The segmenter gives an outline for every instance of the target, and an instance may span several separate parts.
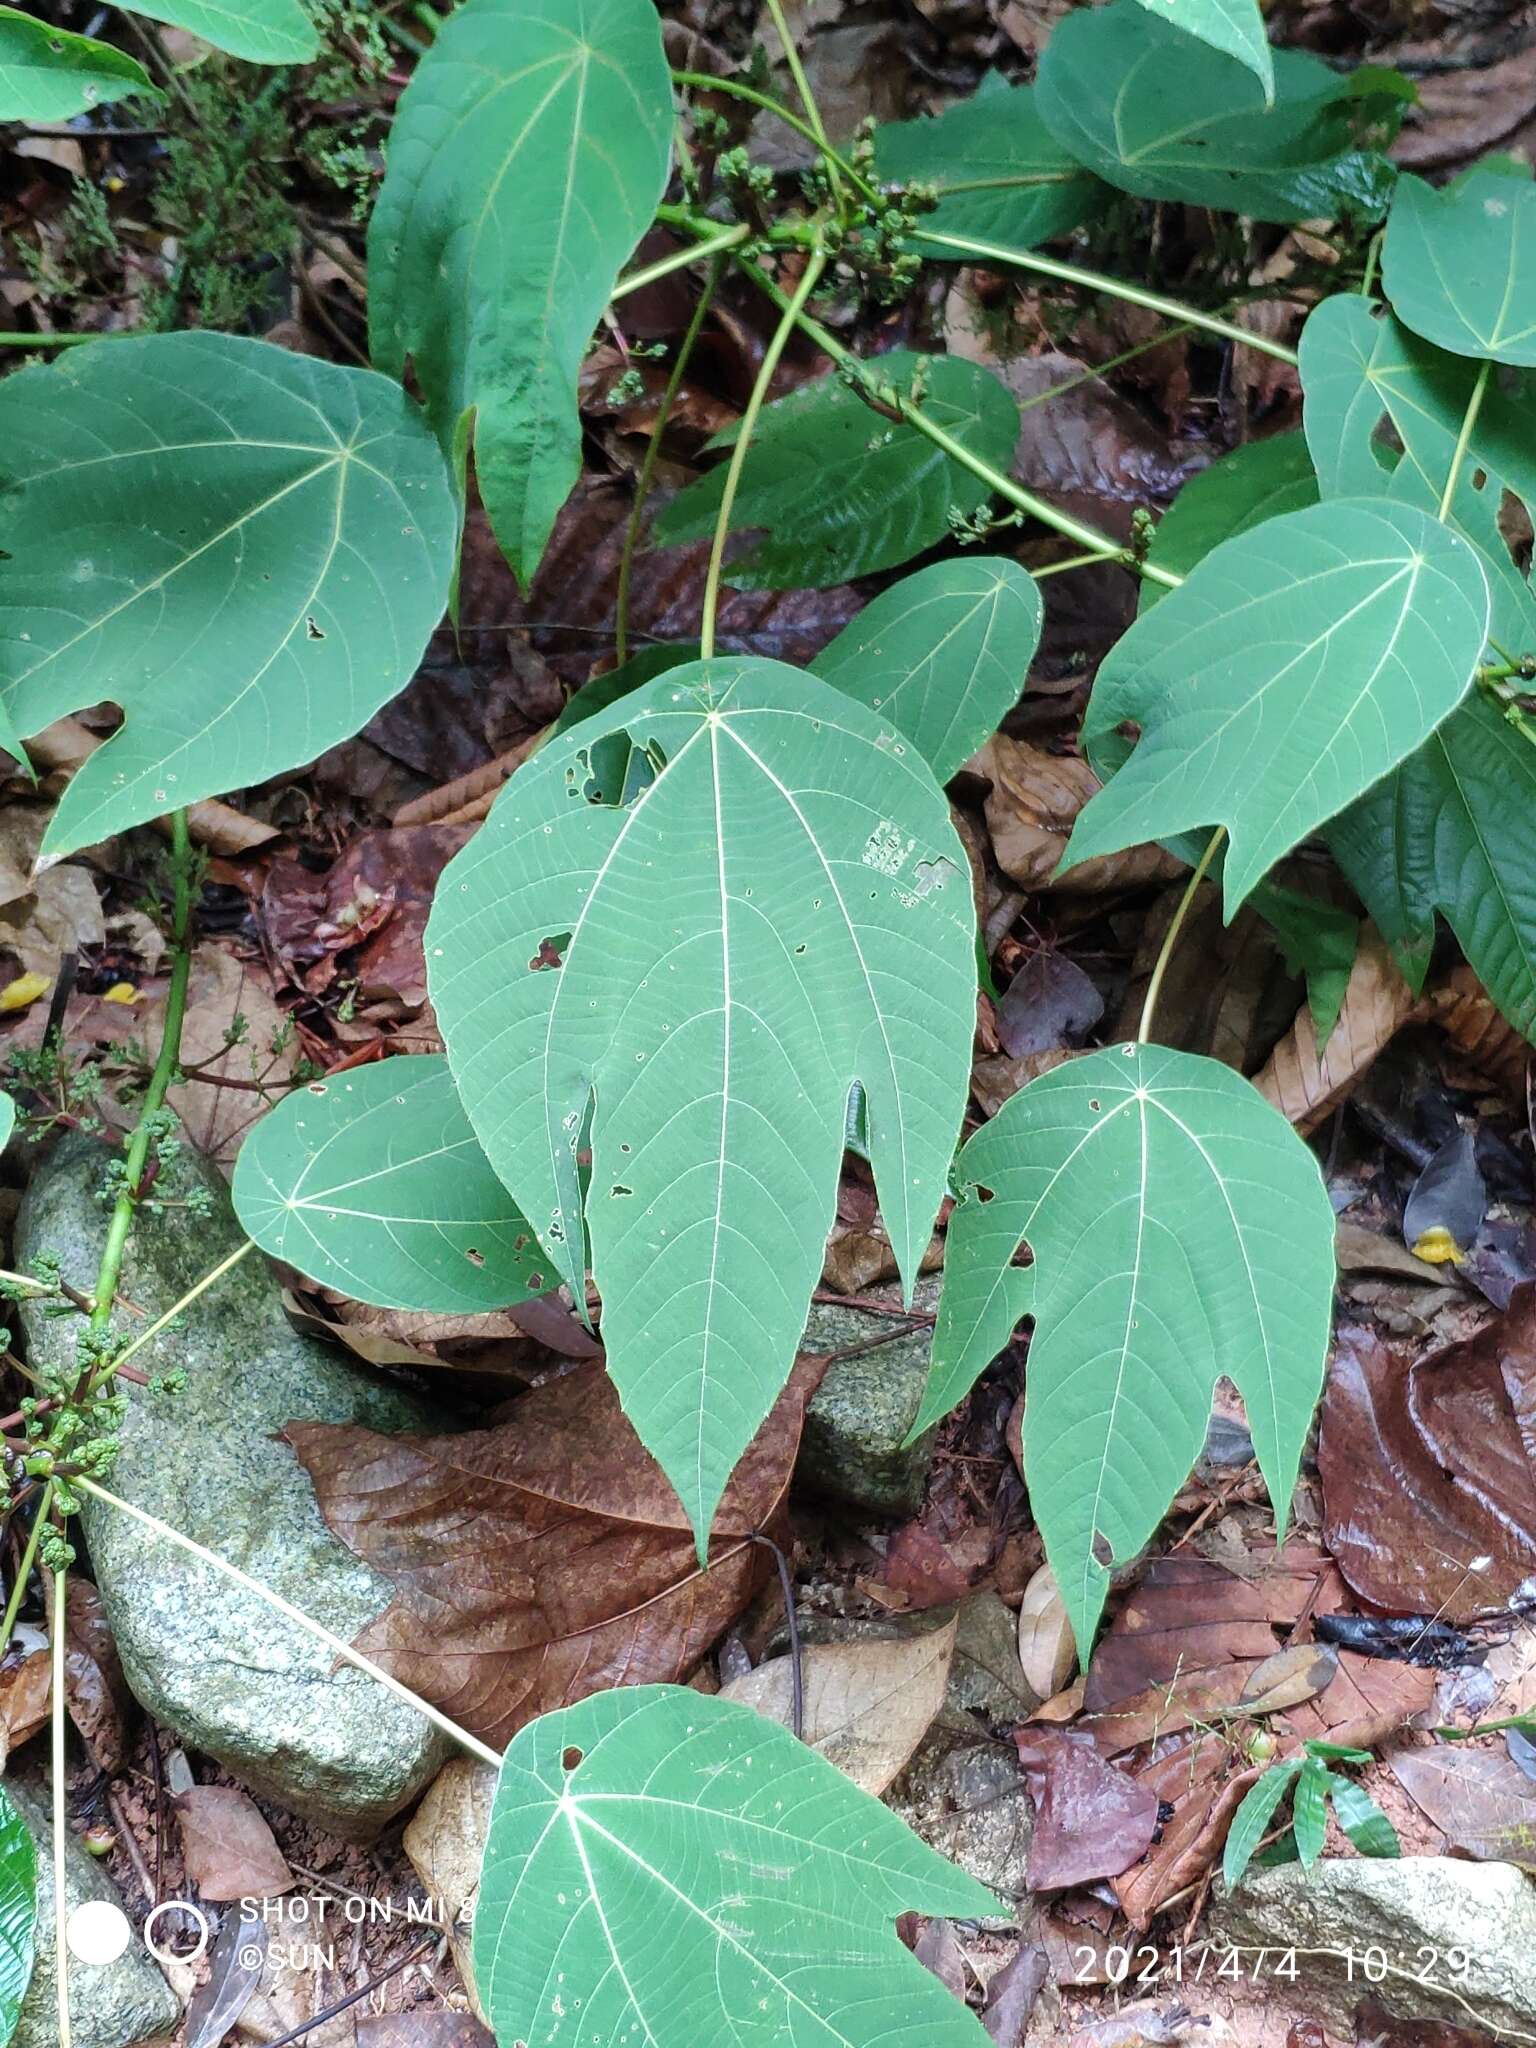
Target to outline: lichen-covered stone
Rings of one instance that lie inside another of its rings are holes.
[[[924,1840],[1016,1908],[1014,1915],[1001,1911],[991,1925],[1010,1926],[1027,1897],[1026,1871],[1033,1830],[1033,1811],[1014,1744],[992,1737],[974,1716],[946,1705],[903,1774],[883,1798]]]
[[[180,2017],[179,2001],[160,1970],[136,1936],[116,1962],[92,1966],[68,1959],[73,2048],[124,2048],[170,2032]],[[37,1781],[8,1777],[6,1788],[33,1838],[37,1856],[38,1910],[35,1932],[36,1961],[11,2048],[55,2048],[59,2038],[57,1991],[51,1800],[47,1787]],[[66,1913],[91,1900],[122,1904],[109,1875],[70,1832],[66,1834],[64,1885]]]
[[[918,1411],[931,1354],[932,1324],[918,1323],[889,1342],[831,1365],[807,1411],[796,1472],[797,1484],[871,1514],[906,1517],[920,1508],[938,1432],[932,1428],[910,1445],[903,1442]],[[813,1303],[800,1348],[825,1355],[856,1346],[892,1330],[892,1320],[866,1311]],[[939,1280],[919,1280],[913,1306],[930,1312],[937,1307]]]
[[[1441,1856],[1396,1859],[1329,1858],[1307,1871],[1295,1864],[1252,1873],[1232,1894],[1214,1901],[1209,1930],[1213,1941],[1238,1947],[1249,1966],[1257,1950],[1268,1949],[1270,1964],[1292,1948],[1297,1952],[1296,2002],[1318,2017],[1351,2034],[1355,2009],[1368,1995],[1400,2019],[1440,2018],[1519,2039],[1536,2027],[1536,1888],[1519,1868],[1509,1863],[1460,1861]]]
[[[181,1394],[132,1387],[111,1489],[232,1562],[347,1641],[389,1604],[393,1588],[326,1529],[307,1475],[279,1433],[290,1420],[352,1421],[386,1432],[442,1426],[423,1405],[290,1327],[275,1277],[260,1254],[251,1253],[135,1359],[147,1374],[186,1373]],[[87,1500],[82,1518],[92,1561],[129,1684],[148,1712],[259,1791],[338,1832],[365,1837],[405,1804],[440,1766],[447,1744],[423,1717],[239,1585],[108,1506]],[[131,1241],[118,1293],[153,1318],[244,1240],[220,1179],[189,1156],[160,1177],[158,1193],[174,1202],[199,1185],[208,1189],[213,1211],[206,1219],[179,1207],[141,1218]],[[64,1278],[87,1294],[93,1288],[108,1211],[99,1198],[106,1155],[99,1143],[69,1138],[38,1168],[17,1222],[17,1258],[24,1271],[45,1251],[59,1258]],[[22,1312],[33,1357],[58,1364],[73,1358],[79,1324],[32,1307]],[[120,1314],[119,1327],[143,1328]]]

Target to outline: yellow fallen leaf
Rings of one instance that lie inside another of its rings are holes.
[[[51,979],[35,972],[27,972],[15,978],[0,991],[0,1014],[25,1008],[47,992],[51,986]]]
[[[105,991],[101,999],[106,1002],[132,1006],[140,999],[140,992],[126,981],[120,981]]]
[[[1430,1264],[1451,1263],[1457,1265],[1464,1263],[1465,1255],[1450,1232],[1443,1225],[1436,1225],[1422,1233],[1411,1247],[1414,1256]]]

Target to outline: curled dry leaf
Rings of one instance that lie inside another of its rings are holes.
[[[46,1646],[39,1647],[36,1630],[18,1630],[0,1666],[0,1771],[5,1765],[10,1753],[37,1732],[48,1721],[51,1696],[50,1652]]]
[[[67,1583],[66,1697],[70,1715],[99,1770],[115,1776],[127,1763],[127,1721],[132,1702],[98,1590],[90,1581],[71,1573]]]
[[[187,1876],[204,1900],[220,1902],[279,1896],[291,1888],[295,1880],[268,1824],[248,1794],[235,1786],[195,1785],[175,1798]]]
[[[943,1703],[958,1627],[953,1619],[943,1627],[890,1639],[813,1645],[802,1650],[803,1738],[868,1793],[881,1795],[907,1765]],[[721,1688],[721,1697],[747,1705],[785,1726],[792,1725],[792,1659],[776,1658]]]
[[[1392,1614],[1432,1615],[1455,1624],[1499,1612],[1536,1570],[1536,1472],[1530,1453],[1531,1417],[1536,1411],[1536,1284],[1517,1287],[1505,1312],[1474,1335],[1409,1363],[1400,1349],[1363,1330],[1345,1332],[1338,1341],[1324,1397],[1319,1446],[1326,1540],[1340,1571],[1359,1596]]]
[[[1102,785],[1087,763],[1075,757],[1057,755],[998,734],[973,759],[974,770],[992,784],[983,804],[997,864],[1019,886],[1033,892],[1055,887],[1075,893],[1095,893],[1173,879],[1186,873],[1185,865],[1159,847],[1148,845],[1083,862],[1056,880],[1055,873],[1079,812]]]
[[[1237,1704],[1243,1714],[1255,1716],[1274,1714],[1316,1698],[1331,1684],[1338,1671],[1338,1655],[1327,1646],[1314,1643],[1296,1643],[1277,1651],[1258,1665],[1247,1677]]]
[[[1344,1098],[1398,1031],[1420,1011],[1420,1006],[1373,925],[1362,925],[1359,947],[1336,1024],[1325,1046],[1320,1048],[1309,1006],[1303,1005],[1290,1032],[1280,1041],[1254,1085],[1303,1132],[1313,1129]]]
[[[496,1775],[488,1766],[470,1758],[454,1758],[435,1778],[403,1833],[403,1847],[427,1894],[444,1918],[454,1958],[477,2015],[483,2018],[473,1974],[472,1953],[473,1914],[496,1787]]]
[[[1432,1748],[1400,1750],[1386,1759],[1399,1782],[1424,1813],[1445,1834],[1451,1847],[1477,1860],[1512,1862],[1536,1872],[1536,1787],[1509,1755],[1447,1744]]]
[[[1038,1568],[1026,1587],[1019,1611],[1019,1656],[1026,1680],[1041,1700],[1050,1700],[1068,1684],[1077,1663],[1076,1643],[1052,1568],[1047,1564]]]
[[[1526,1099],[1526,1079],[1532,1057],[1531,1045],[1499,1014],[1470,967],[1463,962],[1429,993],[1429,1012],[1465,1060],[1482,1071],[1515,1102],[1523,1106]]]
[[[502,1745],[535,1716],[617,1684],[675,1682],[683,1678],[747,1603],[769,1566],[752,1532],[770,1531],[786,1497],[806,1401],[818,1382],[823,1361],[803,1360],[737,1469],[714,1521],[708,1569],[700,1571],[688,1518],[663,1474],[640,1443],[602,1366],[590,1362],[523,1395],[496,1428],[447,1436],[386,1436],[355,1426],[294,1422],[285,1433],[313,1479],[322,1514],[339,1539],[394,1583],[397,1598],[357,1641],[400,1680],[488,1742]]]

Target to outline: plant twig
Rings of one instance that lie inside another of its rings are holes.
[[[750,1540],[770,1551],[775,1562],[786,1613],[791,1667],[791,1729],[797,1740],[804,1740],[804,1716],[802,1655],[793,1584],[787,1558],[781,1546],[768,1536],[754,1530]]]
[[[124,1163],[124,1185],[113,1206],[92,1298],[91,1327],[94,1334],[104,1335],[110,1325],[123,1258],[137,1208],[157,1117],[177,1068],[190,979],[193,854],[186,810],[178,810],[173,817],[172,867],[173,871],[172,965],[161,1044],[136,1125],[128,1141]]]
[[[463,1748],[494,1769],[500,1768],[500,1755],[356,1649],[274,1591],[210,1549],[188,1537],[158,1517],[116,1495],[85,1475],[69,1474],[69,1485],[119,1511],[244,1587],[320,1641],[339,1658],[358,1669],[411,1706]]]
[[[1492,363],[1486,359],[1481,365],[1464,414],[1438,510],[1438,516],[1443,522],[1449,517],[1465,460],[1481,409],[1490,378]]]
[[[918,228],[912,231],[912,239],[961,251],[973,259],[1007,265],[1068,283],[1163,315],[1181,324],[1204,330],[1237,345],[1248,346],[1295,367],[1298,360],[1295,350],[1215,315],[1209,314],[1134,284],[1038,254],[980,240]]]
[[[825,260],[822,250],[813,248],[794,293],[783,300],[783,316],[768,345],[739,425],[722,491],[707,570],[702,603],[701,657],[708,660],[715,652],[716,623],[725,547],[739,482],[758,417],[787,342],[818,282]]]
[[[658,463],[667,423],[710,306],[726,259],[723,251],[715,255],[690,321],[677,352],[645,452],[629,516],[618,573],[615,622],[615,659],[620,666],[627,659],[629,604],[634,560],[639,540],[644,511]]]
[[[1181,930],[1199,887],[1226,836],[1225,827],[1217,827],[1191,874],[1163,938],[1147,988],[1138,1031],[1138,1044],[1148,1043],[1162,984]]]
[[[120,1355],[108,1361],[93,1379],[89,1391],[93,1391],[122,1370],[129,1360],[143,1347],[165,1330],[185,1309],[256,1248],[254,1239],[246,1239],[239,1247],[203,1276],[175,1303],[135,1338]]]
[[[1185,579],[1152,563],[1140,560],[1134,552],[1096,529],[1061,512],[968,449],[903,393],[877,394],[869,381],[875,365],[866,364],[821,324],[802,311],[796,316],[799,327],[847,374],[854,389],[887,418],[892,410],[1005,500],[1049,528],[1074,541],[1100,559],[1115,562],[1167,588],[1177,588]],[[738,268],[783,310],[790,303],[780,287],[753,261],[738,257]]]
[[[52,1504],[53,1486],[51,1480],[44,1487],[17,1569],[3,1618],[0,1622],[0,1659],[8,1651],[27,1584],[34,1566],[43,1529]]]
[[[65,1704],[67,1570],[59,1569],[53,1574],[52,1657],[51,1673],[52,1827],[56,1982],[59,2048],[72,2048],[68,1976],[66,1873],[67,1811],[65,1772],[66,1709]]]
[[[719,229],[691,247],[676,251],[619,280],[609,297],[616,301],[700,260],[737,247],[749,238],[752,231],[745,223]]]
[[[311,2018],[269,2044],[269,2048],[288,2048],[357,2003],[378,1986],[388,1981],[404,1969],[439,1938],[434,1931],[424,1936],[392,1964],[370,1977],[361,1985]]]

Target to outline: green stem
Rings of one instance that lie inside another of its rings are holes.
[[[1075,569],[1104,562],[1106,558],[1101,550],[1093,549],[1032,569],[1028,572],[1036,581]]]
[[[1078,286],[1160,314],[1179,323],[1204,330],[1230,342],[1252,348],[1294,366],[1299,358],[1294,350],[1221,318],[1125,281],[1030,252],[967,237],[915,229],[910,239],[961,251],[971,258],[1005,264]]]
[[[237,1249],[204,1275],[176,1302],[134,1339],[121,1353],[107,1361],[91,1380],[87,1393],[93,1393],[122,1369],[137,1352],[156,1338],[192,1303],[256,1248],[255,1241],[247,1238]]]
[[[51,1687],[52,1815],[56,1985],[59,2048],[72,2048],[68,1971],[66,1872],[67,1814],[65,1771],[66,1708],[65,1703],[66,1653],[67,1572],[61,1569],[54,1573],[53,1588]]]
[[[870,202],[880,199],[879,191],[808,122],[802,119],[776,99],[740,81],[687,71],[673,71],[674,83],[694,91],[720,92],[747,102],[773,115],[818,149],[833,169],[845,177]]]
[[[52,1504],[53,1482],[49,1481],[45,1485],[37,1507],[0,1626],[0,1659],[8,1652],[27,1584],[34,1566],[43,1529]]]
[[[877,410],[895,409],[899,416],[1010,504],[1104,560],[1114,561],[1167,588],[1177,588],[1185,579],[1151,563],[1140,561],[1129,549],[1098,530],[1057,510],[965,447],[905,395],[893,390],[887,393],[872,386],[869,366],[844,346],[827,328],[801,311],[796,322],[818,347],[846,372],[861,395],[878,398]],[[738,268],[783,310],[790,304],[785,293],[751,260],[738,258]]]
[[[658,464],[666,426],[719,281],[725,259],[723,254],[716,254],[696,306],[677,353],[644,456],[627,525],[619,569],[616,600],[615,653],[618,665],[627,659],[629,603],[634,560],[638,545],[644,510]]]
[[[37,333],[33,332],[0,332],[0,348],[15,349],[66,347],[115,338],[132,338],[150,331],[141,328],[113,330],[102,332]]]
[[[110,1325],[123,1258],[139,1201],[139,1190],[151,1147],[154,1123],[178,1065],[191,966],[190,941],[193,853],[185,810],[172,814],[173,909],[171,939],[173,961],[160,1048],[137,1123],[127,1145],[124,1166],[124,1187],[113,1206],[92,1299],[91,1330],[102,1336]]]
[[[321,1642],[336,1656],[374,1679],[378,1684],[414,1708],[468,1752],[495,1769],[500,1767],[501,1755],[391,1676],[387,1671],[277,1593],[214,1552],[186,1536],[156,1516],[115,1495],[96,1482],[81,1475],[69,1475],[70,1486],[112,1507],[239,1584]]]
[[[738,246],[749,239],[752,231],[745,223],[722,228],[713,223],[707,223],[705,237],[692,248],[675,251],[620,280],[611,293],[611,300],[616,301],[698,261]],[[690,219],[679,223],[695,233],[699,232],[699,224]]]
[[[794,293],[783,301],[783,315],[767,347],[739,425],[722,491],[704,587],[701,629],[701,658],[710,659],[715,651],[716,623],[725,547],[736,495],[750,442],[768,390],[791,333],[802,318],[804,308],[814,290],[825,262],[823,251],[813,249]]]
[[[813,131],[813,139],[828,162],[828,173],[836,206],[840,216],[843,212],[838,161],[831,149],[820,112],[803,66],[780,0],[767,0],[768,11],[777,30],[784,50],[787,67]]]
[[[1491,374],[1492,363],[1486,359],[1481,365],[1465,411],[1438,511],[1438,517],[1443,521],[1448,519],[1464,463],[1481,409]]]
[[[1161,987],[1179,936],[1200,885],[1226,836],[1225,827],[1219,827],[1212,836],[1191,875],[1163,938],[1147,988],[1138,1031],[1138,1043],[1148,1043]]]

